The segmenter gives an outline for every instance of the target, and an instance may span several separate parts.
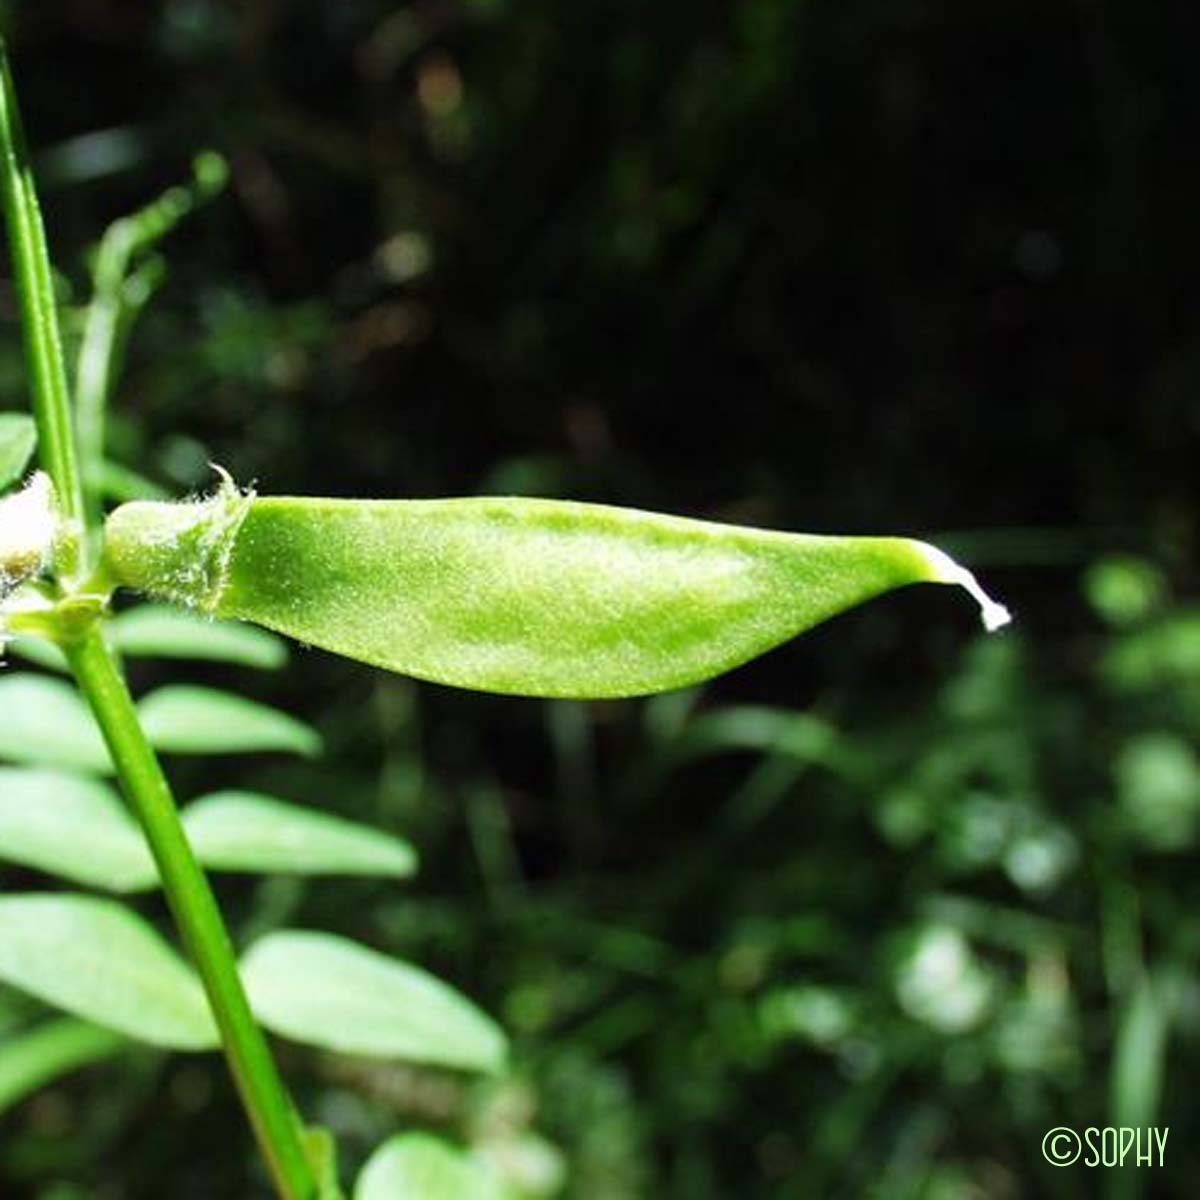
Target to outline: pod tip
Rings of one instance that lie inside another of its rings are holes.
[[[958,563],[944,552],[929,544],[921,543],[921,549],[933,572],[933,581],[953,584],[964,588],[979,604],[981,617],[986,630],[992,633],[1013,621],[1009,609],[989,596],[980,585],[974,574]]]
[[[1012,616],[1010,610],[1004,605],[993,600],[981,591],[978,597],[981,607],[981,614],[985,629],[989,632],[994,632],[1012,622]]]

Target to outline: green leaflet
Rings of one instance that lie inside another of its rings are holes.
[[[116,616],[110,624],[109,634],[115,646],[127,657],[196,659],[231,663],[267,670],[280,669],[287,661],[287,645],[270,633],[241,624],[215,622],[168,606],[140,605]]]
[[[35,423],[31,417],[23,413],[7,413],[0,413],[0,490],[6,489],[21,477],[27,466],[36,447],[37,436]]]
[[[157,872],[148,849],[136,825],[112,789],[96,778],[61,771],[0,768],[0,859],[19,863],[90,886],[113,891],[125,891],[157,885]]]
[[[174,951],[144,920],[111,901],[72,895],[30,894],[0,896],[0,981],[91,1022],[151,1044],[185,1050],[212,1049],[219,1039],[200,982]]]
[[[62,1018],[46,1022],[33,1030],[5,1038],[0,1044],[0,1115],[43,1086],[78,1068],[115,1056],[129,1045],[125,1039],[109,1031],[72,1018]]]
[[[314,1200],[345,1200],[338,1179],[337,1145],[334,1136],[326,1127],[312,1126],[304,1130],[303,1139],[306,1155],[317,1181],[318,1194]]]
[[[112,770],[109,754],[87,707],[76,691],[64,681],[24,672],[13,672],[0,676],[0,711],[5,717],[0,723],[0,759],[88,772],[106,773]]]
[[[393,1137],[379,1147],[366,1164],[356,1183],[353,1200],[500,1200],[501,1190],[480,1165],[462,1151],[429,1134],[414,1132]]]
[[[976,596],[990,629],[1006,622],[1008,613],[984,595],[971,575],[931,545],[902,538],[821,537],[743,528],[603,506],[516,498],[368,501],[243,496],[227,479],[215,496],[199,503],[134,502],[116,509],[107,525],[108,567],[120,584],[215,615],[251,621],[351,658],[436,682],[502,693],[581,698],[620,697],[658,692],[699,682],[741,664],[835,614],[893,588],[922,581],[959,584]]]
[[[5,641],[3,650],[6,659],[14,656],[49,670],[65,673],[69,671],[68,663],[62,651],[55,645],[38,637],[24,635],[20,635]]]
[[[166,499],[169,495],[166,489],[129,468],[106,459],[99,464],[97,482],[99,490],[105,498],[118,502],[123,502],[138,499]]]
[[[416,853],[409,844],[383,832],[317,811],[312,811],[267,797],[241,791],[226,791],[203,797],[184,810],[183,823],[199,860],[210,869],[285,874],[335,874],[400,878],[410,876],[416,868]]]
[[[507,1047],[504,1035],[496,1024],[450,986],[421,969],[334,935],[304,931],[275,931],[254,944],[241,961],[241,973],[253,1010],[262,1024],[279,1035],[337,1052],[428,1063],[470,1071],[499,1072],[506,1063]]]
[[[315,730],[287,714],[228,692],[187,685],[167,685],[150,693],[138,702],[138,713],[147,736],[156,748],[169,753],[210,754],[278,751],[313,757],[321,752],[321,737]]]

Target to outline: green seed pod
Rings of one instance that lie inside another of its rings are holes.
[[[594,698],[647,694],[700,682],[746,661],[855,604],[898,586],[923,581],[960,584],[978,598],[989,628],[1006,622],[1008,614],[983,594],[970,574],[932,546],[908,539],[808,536],[737,527],[598,505],[518,498],[474,498],[425,501],[365,501],[242,495],[227,479],[215,497],[196,503],[133,502],[116,509],[107,522],[107,564],[117,583],[218,616],[251,621],[336,653],[412,676],[461,687],[524,695]]]

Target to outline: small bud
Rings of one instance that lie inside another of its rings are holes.
[[[57,525],[51,481],[45,473],[36,472],[21,491],[0,501],[0,596],[5,596],[21,584],[39,574],[48,566],[54,543]]]

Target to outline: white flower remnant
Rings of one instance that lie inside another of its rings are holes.
[[[0,597],[5,596],[22,583],[42,572],[49,562],[55,539],[57,526],[51,481],[45,473],[38,471],[21,491],[0,501]]]
[[[921,544],[924,553],[940,582],[961,586],[978,602],[983,623],[988,632],[993,632],[1010,623],[1012,619],[1010,612],[1005,606],[992,599],[982,588],[973,574],[942,551],[931,545]]]

